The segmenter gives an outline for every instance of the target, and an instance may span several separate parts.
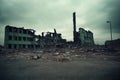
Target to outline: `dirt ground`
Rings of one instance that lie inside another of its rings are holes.
[[[104,49],[86,48],[81,48],[77,49],[45,49],[27,50],[5,50],[1,51],[0,58],[0,80],[120,80],[120,51],[119,49],[112,51],[107,51]]]

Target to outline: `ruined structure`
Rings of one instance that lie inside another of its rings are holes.
[[[63,46],[65,44],[66,40],[64,38],[63,40],[60,33],[58,34],[54,28],[54,32],[47,32],[44,36],[44,32],[43,31],[42,36],[38,35],[35,35],[35,30],[31,29],[25,29],[22,27],[23,28],[19,28],[11,26],[10,27],[9,25],[5,27],[5,36],[4,43],[4,47],[10,49],[19,49],[28,48],[32,48],[47,47],[53,47],[51,46],[56,47]]]
[[[105,41],[105,47],[109,48],[113,47],[111,48],[120,48],[120,37],[119,39],[111,40],[113,41],[109,40]]]
[[[76,14],[74,11],[73,16],[73,36],[74,44],[78,45],[79,46],[93,46],[94,45],[94,41],[93,34],[91,31],[88,31],[82,28],[79,28],[79,30],[77,33],[76,28]]]
[[[79,33],[78,31],[79,36],[78,37],[80,41],[79,41],[81,46],[93,46],[94,45],[94,41],[93,34],[92,32],[88,30],[88,31],[82,28],[79,28]]]
[[[42,32],[42,36],[39,37],[39,39],[38,44],[42,47],[63,47],[66,43],[66,39],[62,39],[61,34],[56,32],[56,29],[54,29],[54,32]]]
[[[42,32],[42,35],[35,35],[35,30],[31,29],[25,29],[22,27],[23,28],[12,27],[14,26],[9,26],[9,25],[5,27],[5,33],[4,46],[5,48],[14,49],[30,48],[49,47],[62,47],[70,44],[72,46],[92,46],[94,45],[94,41],[93,34],[91,31],[88,31],[82,28],[79,28],[79,30],[77,33],[76,29],[76,14],[74,11],[73,16],[73,40],[72,44],[71,42],[66,43],[66,39],[62,39],[61,34],[56,32],[55,28],[54,31],[55,32]]]
[[[78,35],[76,31],[76,13],[74,11],[73,16],[73,37],[74,43],[77,43],[78,39],[77,35],[78,37]]]
[[[37,46],[37,44],[35,40],[36,36],[35,34],[35,30],[31,29],[25,29],[22,27],[23,28],[18,28],[11,26],[9,26],[9,25],[5,27],[5,32],[4,47],[7,48],[11,49],[26,48],[36,48]]]

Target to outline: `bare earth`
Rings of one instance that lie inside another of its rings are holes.
[[[79,49],[46,49],[28,50],[5,50],[1,51],[0,58],[0,80],[120,80],[120,51],[119,49],[116,51],[111,52],[105,51],[102,49],[95,50],[93,49],[87,49],[81,48]],[[59,58],[61,59],[58,59]]]

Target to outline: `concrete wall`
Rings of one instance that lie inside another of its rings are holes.
[[[61,46],[65,45],[66,41],[64,38],[63,40],[60,33],[56,33],[56,31],[54,32],[46,32],[46,34],[43,36],[41,36],[38,42],[39,43],[41,47],[54,47]],[[45,32],[44,32],[44,33],[45,33]]]
[[[11,26],[6,26],[5,28],[5,32],[4,47],[6,48],[15,49],[28,48],[32,48],[36,47],[36,44],[35,40],[34,36],[35,38],[34,30],[31,30],[22,28],[18,28]]]
[[[83,46],[93,46],[94,45],[94,41],[93,34],[91,31],[86,31],[85,29],[81,28],[79,28],[79,33],[80,45]]]

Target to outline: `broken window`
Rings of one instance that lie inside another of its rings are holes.
[[[30,41],[29,37],[27,37],[27,41]]]
[[[32,41],[34,41],[34,39],[32,38],[29,39]]]
[[[23,48],[26,48],[26,45],[23,44]]]
[[[26,37],[23,37],[23,40],[26,41]]]
[[[8,40],[12,40],[12,36],[10,36],[9,35]]]
[[[28,34],[32,34],[32,32],[30,31],[28,31]]]
[[[12,47],[12,45],[10,44],[8,44],[8,48],[11,49]]]
[[[17,47],[16,43],[15,45],[14,43],[14,49],[18,48]]]
[[[28,48],[31,48],[31,45],[28,45]]]
[[[12,28],[10,26],[9,28],[9,32],[12,32]]]
[[[29,41],[33,41],[33,38],[29,38],[28,36],[27,40]]]
[[[17,40],[17,36],[14,36],[14,40]]]
[[[19,29],[19,33],[22,33],[22,31],[23,30]]]
[[[31,45],[31,48],[33,48],[33,45]]]
[[[19,48],[22,48],[21,45],[22,44],[19,44]]]
[[[18,31],[16,27],[14,30],[14,32],[17,32]]]
[[[26,30],[26,34],[28,34],[28,30]]]
[[[27,32],[28,31],[24,30],[23,33],[26,34]]]
[[[23,38],[19,37],[19,41],[23,40],[21,39]]]

